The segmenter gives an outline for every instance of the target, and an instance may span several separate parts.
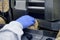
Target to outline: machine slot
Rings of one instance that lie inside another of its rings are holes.
[[[28,13],[30,14],[27,14],[36,18],[43,19],[44,19],[44,10],[38,10],[32,9],[28,9]],[[36,16],[37,15],[39,16]]]
[[[43,7],[45,6],[44,3],[39,2],[41,3],[37,2],[36,3],[34,2],[28,2],[28,6],[36,6],[40,7],[38,6]]]

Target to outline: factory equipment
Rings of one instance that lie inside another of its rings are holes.
[[[28,9],[29,14],[31,14],[31,15],[33,14],[34,15],[34,17],[36,16],[36,18],[44,19],[50,21],[60,20],[60,16],[59,15],[60,14],[60,6],[59,6],[60,1],[59,0],[27,0],[27,9]],[[36,15],[38,15],[37,17]],[[33,13],[31,14],[31,13]],[[44,17],[42,18],[42,17]],[[42,16],[41,15],[42,15]]]
[[[1,14],[0,12],[1,18],[1,19],[4,23],[4,24],[8,23],[13,20],[14,20],[23,15],[27,15],[26,14],[34,17],[39,20],[37,20],[38,24],[37,27],[33,28],[24,29],[24,33],[26,33],[22,36],[22,40],[26,40],[24,39],[29,40],[55,40],[56,36],[58,32],[57,32],[60,28],[60,20],[59,22],[60,18],[60,15],[59,17],[60,12],[59,9],[60,11],[59,4],[59,0],[8,0],[10,1],[6,0],[8,3],[6,7],[7,7],[5,11],[5,7],[4,6],[5,4],[3,0],[1,5],[3,6],[1,8],[0,6],[1,10],[0,8]],[[34,27],[36,25],[35,23]],[[41,28],[42,28],[42,29],[41,30]],[[44,29],[43,30],[43,28],[44,28]]]
[[[60,13],[60,5],[59,7],[60,0],[27,0],[27,4],[26,8],[27,8],[28,15],[32,16],[38,19],[40,19],[41,23],[40,21],[40,27],[47,29],[52,30],[58,31],[60,28],[60,15],[59,17]]]
[[[10,5],[12,6],[11,9],[12,7],[13,19],[14,21],[16,19],[23,15],[27,14],[26,11],[26,0],[14,0],[10,2],[12,3],[10,4],[14,3],[15,5],[16,6]]]
[[[24,30],[26,34],[23,35],[23,39],[22,40],[26,39],[26,40],[29,40],[30,39],[30,40],[55,40],[56,36],[58,32],[55,32],[60,30],[60,17],[59,14],[60,14],[60,6],[59,6],[60,1],[59,0],[27,0],[27,2],[26,2],[26,8],[27,8],[28,15],[35,17],[36,19],[39,19],[40,22],[38,27],[40,27],[40,30],[38,29],[38,30],[34,30],[34,31],[32,30],[32,33],[30,29],[29,31],[26,30],[26,31]],[[53,34],[54,34],[54,37],[53,37]],[[42,28],[42,30],[41,29]],[[41,32],[39,33],[39,32]],[[50,33],[52,33],[50,34]],[[46,30],[46,31],[45,30]],[[48,30],[48,31],[47,30]],[[40,34],[41,33],[41,34]],[[27,36],[26,36],[27,35]]]

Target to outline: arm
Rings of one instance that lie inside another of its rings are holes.
[[[13,33],[17,35],[17,38],[16,39],[18,38],[19,40],[21,40],[21,37],[23,35],[23,30],[21,30],[30,26],[33,25],[35,23],[35,21],[33,17],[30,17],[31,16],[26,15],[19,18],[15,21],[10,22],[10,23],[4,26],[0,31],[4,31],[4,30],[7,30],[10,31],[10,33]],[[0,35],[2,35],[4,39],[4,36],[3,33],[1,34]],[[5,31],[5,33],[4,34],[9,34]],[[11,36],[8,37],[11,40]],[[5,36],[6,38],[7,36]],[[10,35],[10,34],[9,35]],[[1,39],[1,38],[0,39]],[[13,38],[14,39],[14,38]]]
[[[3,27],[0,31],[1,34],[0,35],[4,36],[2,38],[3,38],[3,40],[6,39],[6,40],[8,39],[11,40],[11,38],[12,38],[12,40],[15,39],[14,37],[13,38],[11,37],[12,35],[14,36],[13,33],[17,35],[18,39],[21,39],[22,34],[23,35],[23,31],[22,28],[23,27],[19,22],[13,21]],[[4,32],[1,32],[1,31],[4,31]],[[5,34],[5,36],[3,34]],[[8,35],[6,35],[7,33]],[[1,39],[1,37],[0,38]],[[8,31],[8,32],[7,32]],[[9,33],[9,34],[8,33]],[[9,37],[8,36],[9,36]],[[5,38],[6,37],[6,38]],[[8,37],[8,38],[7,37]],[[6,38],[7,38],[7,39]]]
[[[17,40],[17,38],[16,34],[8,30],[3,30],[5,31],[0,31],[0,40]]]

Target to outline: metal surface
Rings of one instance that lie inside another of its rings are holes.
[[[15,9],[20,10],[26,10],[26,0],[16,0],[16,2]]]
[[[27,8],[32,9],[41,9],[39,10],[43,9],[44,11],[45,7],[38,7],[30,6]]]
[[[60,20],[60,16],[59,15],[60,15],[60,5],[59,5],[60,4],[60,0],[29,0],[29,1],[27,1],[27,10],[28,10],[29,16],[30,14],[33,14],[33,15],[30,16],[35,16],[34,14],[34,12],[37,12],[36,14],[36,16],[39,16],[40,17],[42,13],[39,11],[39,13],[36,11],[34,11],[39,9],[40,10],[43,9],[44,11],[41,12],[44,12],[44,14],[43,14],[44,16],[41,17],[44,17],[45,20],[47,20],[47,21],[56,21],[56,20]],[[32,9],[34,9],[33,12],[31,12]],[[44,8],[41,8],[44,7]],[[28,9],[31,9],[31,10]],[[43,5],[45,5],[43,6]],[[41,7],[39,8],[39,7]],[[38,14],[40,14],[38,15]],[[39,1],[39,2],[38,2]],[[44,2],[43,1],[44,1]],[[39,5],[40,4],[40,5]]]
[[[44,8],[45,4],[44,6],[45,0],[28,0],[30,1],[27,0],[27,9],[28,15],[32,16],[39,19],[44,19],[44,15],[45,7]]]
[[[39,2],[44,3],[46,1],[42,0],[29,0],[29,2]]]
[[[21,10],[13,9],[13,20],[15,20],[20,17],[27,14],[28,13],[24,10]]]
[[[15,0],[16,4],[12,9],[13,19],[14,20],[26,14],[27,14],[26,9],[26,0]]]
[[[60,30],[60,21],[52,22],[51,22],[44,20],[40,20],[40,25],[39,26],[43,28],[51,30],[58,31]]]
[[[45,9],[46,7],[45,14],[45,19],[51,21],[60,20],[60,15],[59,17],[60,13],[60,5],[59,7],[60,3],[60,0],[46,0],[45,3]]]
[[[30,30],[28,29],[23,31],[25,31],[25,33],[22,37],[22,40],[43,40],[43,39],[46,40],[47,38],[51,38],[51,39],[55,40],[55,39],[57,32],[50,31],[44,30]],[[47,35],[48,34],[50,35]],[[30,37],[27,37],[28,36]],[[29,38],[30,38],[31,39],[29,39]]]

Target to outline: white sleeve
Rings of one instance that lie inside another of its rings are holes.
[[[18,38],[16,34],[8,30],[3,30],[5,31],[0,31],[0,40],[18,40]]]
[[[23,35],[23,29],[22,31],[23,27],[22,24],[18,22],[14,21],[11,22],[3,27],[0,31],[7,30],[11,31],[16,34],[17,34],[19,40],[21,40],[21,36]]]

